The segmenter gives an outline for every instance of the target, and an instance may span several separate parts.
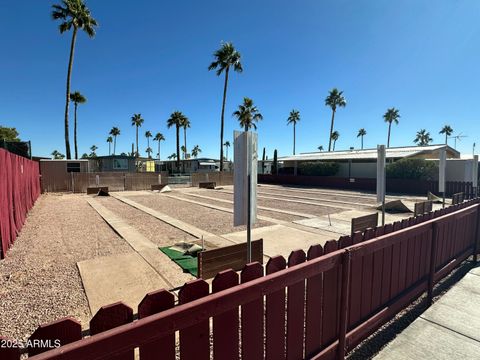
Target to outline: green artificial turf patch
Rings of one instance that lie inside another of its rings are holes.
[[[198,272],[197,263],[197,258],[190,255],[185,255],[181,252],[176,250],[170,249],[170,247],[161,247],[160,250],[171,259],[186,272],[187,272],[196,277]]]

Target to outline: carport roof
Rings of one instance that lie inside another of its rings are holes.
[[[375,160],[377,157],[377,148],[372,149],[356,150],[346,150],[330,152],[322,152],[304,153],[297,155],[289,156],[281,158],[278,160],[289,161],[309,161],[322,160]],[[427,154],[439,149],[445,147],[450,151],[456,154],[456,156],[460,157],[460,153],[448,146],[443,144],[439,145],[422,146],[400,147],[392,147],[386,149],[386,158],[396,159],[416,156],[422,154]]]

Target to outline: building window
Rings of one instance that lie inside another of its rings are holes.
[[[113,159],[113,169],[118,170],[124,170],[128,169],[128,159]]]
[[[73,172],[80,172],[80,162],[67,162],[67,171],[68,173]]]

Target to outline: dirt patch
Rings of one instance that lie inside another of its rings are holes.
[[[197,240],[195,237],[162,221],[114,198],[108,197],[99,197],[95,199],[120,217],[129,225],[137,230],[155,244],[159,246],[169,246],[181,241],[190,241]],[[137,195],[134,199],[138,199]]]
[[[233,227],[233,214],[204,207],[204,206],[193,204],[170,198],[160,194],[151,194],[153,195],[138,196],[132,197],[131,200],[178,219],[208,232],[218,235],[226,234],[232,232],[245,230],[247,228],[243,226]],[[272,223],[264,221],[258,221],[254,228],[272,225]]]
[[[66,316],[72,316],[81,322],[86,329],[91,316],[76,262],[102,256],[125,253],[133,251],[127,243],[116,234],[88,204],[85,195],[47,195],[41,196],[28,216],[26,223],[15,243],[8,253],[6,259],[0,261],[0,335],[24,341],[41,324],[57,320]]]

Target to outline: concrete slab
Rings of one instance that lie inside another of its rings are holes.
[[[470,271],[469,273],[475,275],[480,276],[480,265],[471,270]]]
[[[422,314],[421,318],[437,324],[456,332],[476,340],[480,342],[480,277],[472,274],[468,274],[445,294],[431,307]]]
[[[129,254],[101,257],[89,260],[78,262],[77,265],[81,275],[83,284],[85,290],[92,315],[96,313],[101,306],[110,304],[119,301],[123,301],[137,312],[137,306],[146,293],[163,288],[168,289],[170,287],[138,253],[134,252]]]
[[[311,219],[305,219],[294,221],[294,223],[306,226],[331,232],[340,235],[349,235],[351,231],[351,227],[350,223],[336,219],[331,216],[330,222],[327,217],[319,217]]]
[[[375,358],[377,360],[390,359],[401,360],[428,359],[444,360],[461,359],[479,359],[480,353],[480,343],[474,340],[423,319],[418,318],[380,352]]]
[[[264,253],[270,257],[281,255],[287,258],[292,250],[302,249],[306,251],[312,245],[319,244],[323,245],[327,241],[332,239],[332,237],[327,235],[320,235],[278,224],[252,230],[252,237],[256,239],[263,238],[264,242]],[[238,243],[246,242],[246,230],[225,235],[224,236]]]

